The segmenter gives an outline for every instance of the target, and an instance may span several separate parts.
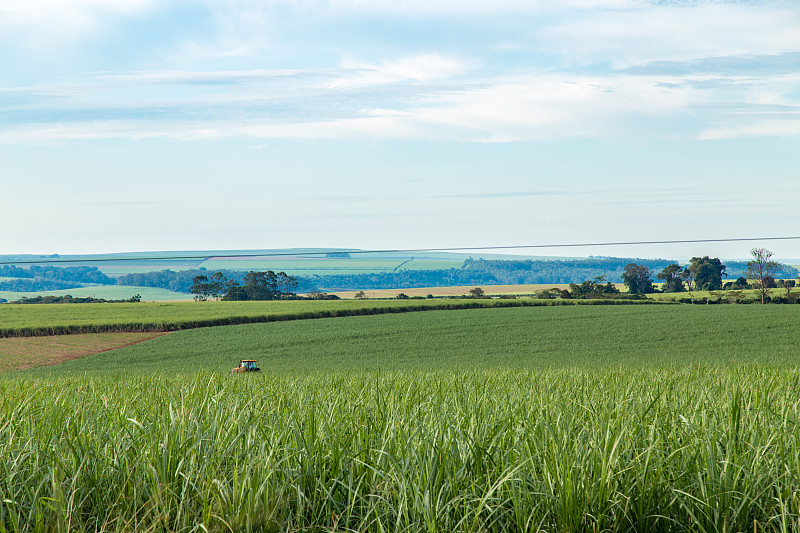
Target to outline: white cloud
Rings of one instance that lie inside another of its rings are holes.
[[[405,112],[402,116],[407,123],[417,124],[423,136],[442,136],[464,141],[495,142],[518,140],[536,140],[583,136],[631,135],[647,128],[636,121],[663,119],[677,113],[691,103],[695,91],[691,89],[667,89],[657,86],[652,80],[631,78],[607,79],[596,77],[568,77],[556,75],[509,78],[489,86],[436,95]],[[372,114],[383,114],[377,110]]]
[[[277,2],[299,10],[321,12],[331,14],[386,14],[415,16],[432,15],[457,16],[463,14],[480,14],[529,13],[570,9],[594,9],[598,8],[619,9],[650,3],[645,0],[496,0],[489,1],[482,0],[285,0]],[[248,4],[258,3],[257,0],[244,0]]]
[[[691,75],[675,76],[612,74],[590,76],[550,73],[478,79],[459,84],[448,78],[439,84],[435,76],[461,73],[461,62],[438,56],[420,56],[394,60],[370,67],[353,63],[347,68],[317,71],[267,70],[200,72],[147,72],[103,77],[89,98],[84,90],[72,88],[56,101],[46,97],[44,105],[68,118],[63,122],[12,124],[0,131],[0,140],[5,142],[158,137],[185,140],[233,137],[272,138],[371,138],[474,142],[530,141],[576,137],[648,137],[711,138],[797,135],[798,102],[791,96],[800,84],[800,76],[788,75],[760,78]],[[170,83],[177,97],[159,97],[151,88]],[[138,95],[136,100],[122,102],[112,94],[116,91]],[[46,88],[35,89],[40,94],[48,94]],[[104,114],[115,119],[96,120]],[[109,101],[119,103],[106,110]]]
[[[224,83],[228,84],[248,80],[263,80],[298,77],[302,77],[311,74],[307,71],[296,69],[250,69],[244,70],[194,71],[146,71],[121,74],[107,74],[101,75],[100,79],[115,83],[158,84]]]
[[[535,38],[538,46],[577,61],[607,61],[619,67],[666,59],[686,59],[744,54],[768,54],[800,49],[800,12],[795,5],[778,3],[773,5],[753,5],[729,3],[707,3],[700,2],[676,7],[668,4],[645,6],[640,9],[622,10],[596,10],[577,13],[575,17],[537,32]]]
[[[703,131],[696,137],[700,140],[710,140],[753,137],[791,137],[800,136],[800,118],[788,117],[784,119],[774,120],[762,120],[751,123],[714,128]],[[794,113],[795,115],[800,114],[800,111]]]
[[[137,13],[149,8],[155,4],[156,0],[5,0],[0,6],[0,26],[43,26],[63,28],[71,28],[77,30],[95,24],[101,16],[108,13],[131,14]]]
[[[377,63],[371,63],[354,60],[343,60],[342,68],[348,76],[333,80],[329,85],[333,87],[353,87],[388,84],[408,81],[419,82],[447,79],[462,73],[467,69],[465,62],[437,54],[425,54]]]
[[[119,137],[133,138],[162,137],[184,140],[230,137],[280,138],[378,138],[448,140],[471,142],[494,142],[548,139],[582,136],[653,135],[654,123],[669,123],[692,107],[706,104],[707,94],[685,83],[666,88],[660,85],[662,79],[643,76],[583,77],[549,74],[509,77],[474,87],[463,87],[458,90],[429,86],[422,95],[412,86],[395,98],[375,98],[384,104],[365,107],[343,106],[332,114],[322,102],[333,97],[335,102],[345,102],[354,96],[348,89],[335,88],[323,81],[316,89],[299,86],[281,93],[280,98],[286,98],[287,92],[303,92],[304,96],[290,103],[299,107],[290,115],[277,115],[259,111],[259,105],[269,105],[269,96],[256,88],[247,96],[212,102],[218,108],[198,119],[203,103],[198,101],[187,116],[177,111],[167,118],[154,120],[126,119],[99,122],[91,119],[66,124],[17,127],[0,135],[5,142],[27,138],[44,140]],[[244,114],[238,110],[248,104],[254,111]],[[151,75],[144,79],[159,80],[164,78]],[[666,130],[658,134],[685,134]],[[169,73],[165,79],[175,79],[175,73]]]

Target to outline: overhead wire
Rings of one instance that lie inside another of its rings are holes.
[[[88,263],[150,261],[228,259],[318,256],[347,253],[351,255],[378,254],[449,252],[463,252],[497,250],[512,250],[558,248],[652,245],[767,241],[792,240],[800,240],[800,236],[785,236],[783,237],[693,239],[649,241],[575,243],[536,244],[491,246],[448,247],[432,248],[354,250],[342,249],[323,249],[312,251],[281,251],[271,252],[267,250],[255,253],[235,254],[177,255],[155,255],[122,257],[114,256],[97,257],[85,256],[78,258],[64,259],[57,257],[41,257],[36,259],[0,260],[0,265],[47,264],[84,264]]]

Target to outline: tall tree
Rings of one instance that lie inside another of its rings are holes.
[[[272,271],[260,272],[250,271],[244,277],[244,285],[239,285],[234,281],[228,281],[224,283],[226,291],[223,300],[269,300],[280,299],[294,296],[298,283],[298,279],[283,272],[276,273]]]
[[[627,286],[630,293],[635,294],[646,294],[654,292],[651,277],[651,272],[649,268],[642,265],[638,265],[634,263],[627,264],[622,275],[623,282]]]
[[[657,276],[658,279],[664,280],[663,291],[671,293],[684,291],[684,286],[681,277],[682,269],[680,265],[676,263],[674,263],[665,267]]]
[[[681,281],[685,283],[688,291],[691,292],[695,287],[695,272],[689,264],[680,274]]]
[[[276,277],[274,271],[260,272],[249,271],[244,278],[244,288],[247,294],[249,300],[273,300],[277,291],[276,286]]]
[[[766,300],[769,286],[768,278],[772,278],[779,267],[779,263],[771,260],[773,253],[765,248],[753,248],[750,252],[753,259],[747,263],[747,278],[753,281],[753,283],[759,291],[761,299],[761,303],[764,304]]]
[[[791,303],[794,299],[795,298],[793,294],[792,295],[792,290],[796,285],[796,281],[794,280],[785,280],[784,283],[784,287],[786,290],[786,296],[787,300]]]
[[[481,287],[475,287],[469,291],[470,296],[476,298],[481,298],[485,296],[485,293]]]
[[[228,280],[223,273],[218,271],[211,276],[209,284],[209,294],[217,300],[226,292]]]
[[[606,282],[606,275],[595,276],[594,280],[584,280],[581,284],[569,283],[569,291],[573,298],[588,298],[599,297],[603,295],[617,294],[620,292],[612,282]]]
[[[722,278],[725,274],[726,266],[722,264],[719,258],[711,258],[705,256],[703,257],[693,257],[687,269],[691,273],[693,273],[695,288],[699,290],[720,290],[722,287]]]
[[[276,285],[277,295],[282,298],[294,296],[298,285],[298,281],[296,277],[288,275],[284,272],[278,272],[276,276]]]
[[[209,295],[210,286],[208,282],[208,277],[204,275],[199,275],[192,278],[193,283],[190,288],[190,292],[195,295],[194,299],[198,301],[205,301]]]

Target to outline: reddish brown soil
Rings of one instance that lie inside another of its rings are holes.
[[[0,338],[0,372],[6,372],[53,365],[66,361],[139,343],[166,334],[162,332],[115,332],[111,333],[101,333],[70,335],[10,338]]]

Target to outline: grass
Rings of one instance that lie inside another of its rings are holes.
[[[3,304],[0,308],[0,337],[108,332],[113,331],[170,331],[212,326],[340,316],[391,313],[443,309],[537,305],[568,305],[631,304],[625,301],[604,301],[513,300],[463,299],[449,300],[396,300],[312,300],[237,302],[192,302],[112,303],[68,305]],[[632,302],[641,305],[649,302]]]
[[[670,301],[677,301],[683,299],[700,300],[704,299],[727,300],[733,297],[739,297],[753,303],[760,302],[760,292],[756,289],[747,289],[743,290],[696,291],[676,293],[659,293],[646,295],[649,299],[665,302]],[[787,293],[785,288],[773,288],[768,290],[769,297],[785,297]],[[800,295],[800,288],[794,288],[791,292],[792,295]]]
[[[435,370],[452,368],[519,369],[578,367],[726,364],[757,363],[779,365],[800,363],[796,328],[800,307],[783,306],[565,306],[462,310],[352,317],[219,327],[177,332],[139,345],[66,363],[46,372],[88,372],[98,369],[151,372],[167,371],[178,365],[181,370],[228,371],[241,358],[259,359],[261,366],[271,373],[322,372],[392,370]]]
[[[78,325],[96,326],[137,323],[175,323],[186,321],[225,318],[235,316],[247,317],[286,313],[359,308],[370,306],[402,306],[420,302],[396,301],[382,302],[310,301],[219,302],[172,302],[64,305],[0,305],[0,328],[6,329],[39,328]]]
[[[648,368],[506,370],[235,376],[204,373],[189,375],[134,375],[121,378],[90,376],[0,379],[0,528],[11,531],[257,531],[482,532],[541,531],[674,532],[797,531],[800,525],[799,369],[742,365],[729,368],[684,366],[669,370]]]
[[[511,532],[788,532],[800,530],[800,381],[797,306],[565,306],[485,309],[338,318],[179,331],[135,346],[24,373],[0,376],[0,531],[220,531]],[[240,357],[259,359],[264,372],[245,376],[227,373]]]

